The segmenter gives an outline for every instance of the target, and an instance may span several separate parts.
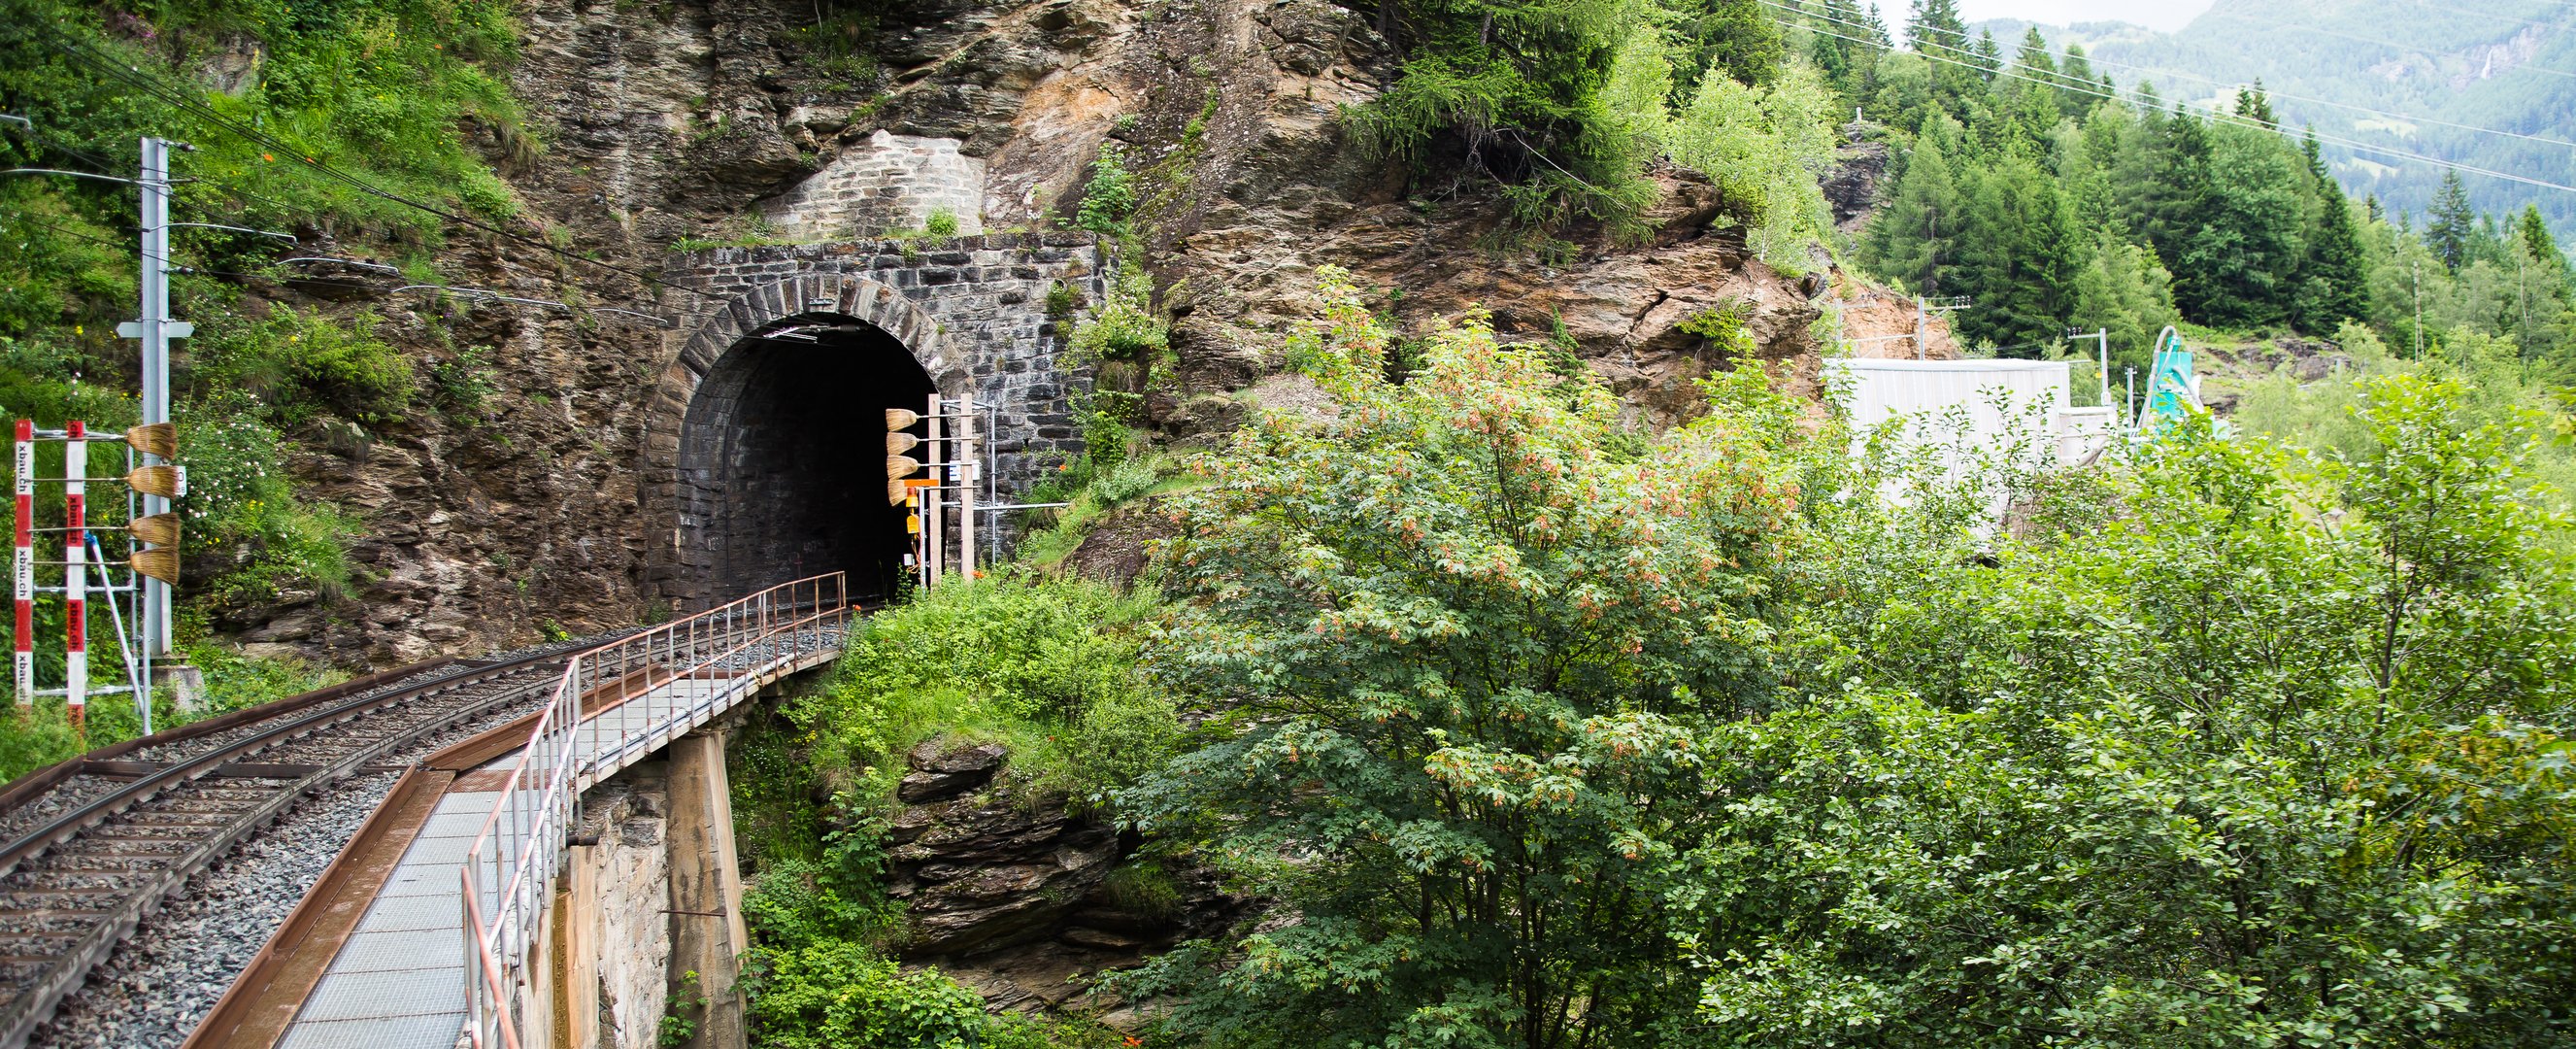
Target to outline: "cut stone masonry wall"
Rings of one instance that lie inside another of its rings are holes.
[[[933,213],[946,212],[958,220],[957,234],[970,236],[983,233],[981,206],[984,193],[985,161],[961,153],[959,140],[899,135],[880,129],[864,142],[847,147],[837,158],[787,192],[760,204],[761,215],[783,237],[803,239],[881,235],[900,230],[924,228]]]
[[[670,545],[648,572],[647,586],[657,595],[686,602],[712,597],[720,587],[711,558],[725,538],[709,529],[729,479],[687,464],[718,461],[712,447],[697,447],[744,423],[732,416],[738,402],[707,380],[741,339],[795,322],[826,324],[858,321],[884,332],[903,347],[946,397],[970,397],[990,407],[993,489],[1007,502],[1026,490],[1056,463],[1083,450],[1073,399],[1090,384],[1090,369],[1063,361],[1064,333],[1046,311],[1047,292],[1059,283],[1073,288],[1084,302],[1099,301],[1112,260],[1091,233],[1052,233],[719,248],[676,256],[666,270],[669,281],[716,296],[680,334],[653,396],[645,439],[646,472],[642,501]],[[1007,551],[1011,536],[993,536],[995,551]]]

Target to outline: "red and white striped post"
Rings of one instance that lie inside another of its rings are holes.
[[[33,555],[34,427],[32,419],[15,420],[14,476],[14,534],[13,597],[14,601],[13,674],[18,706],[32,711],[35,695],[33,656],[33,631],[34,559]]]
[[[65,565],[66,647],[65,662],[66,708],[73,729],[78,733],[83,727],[87,687],[86,630],[87,539],[85,523],[86,428],[81,420],[68,421],[65,449],[65,510],[66,518]]]

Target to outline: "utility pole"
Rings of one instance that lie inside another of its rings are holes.
[[[169,240],[170,150],[193,150],[188,145],[146,135],[140,142],[140,306],[138,320],[119,325],[119,335],[139,340],[141,355],[140,421],[146,425],[170,422],[169,340],[192,336],[193,324],[169,318]],[[153,682],[152,660],[174,661],[172,587],[167,581],[145,578],[138,627],[145,682]],[[170,512],[169,497],[147,494],[142,497],[142,513],[146,516]],[[193,681],[181,682],[181,706],[193,707]],[[140,457],[142,465],[154,465],[162,457],[147,452]]]
[[[2517,292],[2521,314],[2521,335],[2517,356],[2522,366],[2525,379],[2529,378],[2533,356],[2530,341],[2526,265],[2527,259],[2524,252],[2516,250],[2517,272]]]
[[[2086,338],[2096,339],[2099,349],[2099,363],[2097,367],[2097,375],[2100,391],[2100,405],[2109,406],[2110,383],[2108,373],[2107,328],[2098,328],[2095,333],[2069,332],[2069,341]]]
[[[1914,298],[1917,309],[1914,331],[1914,339],[1917,351],[1916,357],[1918,361],[1927,359],[1927,312],[1947,313],[1972,308],[1973,302],[1966,297],[1951,297],[1939,305],[1929,305],[1923,297],[1918,295]]]

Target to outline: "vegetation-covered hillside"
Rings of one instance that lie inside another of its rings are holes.
[[[473,348],[453,347],[449,362],[413,362],[379,335],[369,309],[337,314],[269,302],[277,288],[327,295],[359,289],[360,270],[279,265],[276,239],[230,227],[292,233],[338,257],[388,259],[413,281],[440,284],[425,255],[451,232],[448,220],[320,173],[323,164],[430,207],[488,224],[514,218],[518,205],[492,165],[534,160],[540,148],[523,129],[503,72],[516,56],[509,4],[435,0],[115,5],[0,0],[0,110],[26,122],[0,122],[0,164],[133,178],[139,137],[150,134],[186,142],[170,218],[191,225],[171,231],[174,315],[192,319],[197,333],[177,348],[174,381],[191,493],[178,504],[185,517],[181,641],[210,673],[216,709],[309,687],[316,675],[296,664],[253,665],[203,641],[227,613],[344,588],[351,577],[342,546],[360,522],[298,493],[285,465],[296,444],[361,448],[407,412],[479,413],[491,380]],[[114,333],[136,311],[135,192],[130,185],[63,175],[0,178],[0,378],[0,412],[51,427],[76,417],[101,430],[135,422],[136,344]],[[57,709],[30,733],[0,733],[0,778],[78,750]],[[96,707],[92,744],[135,729],[132,712],[113,702]],[[124,500],[92,500],[93,524],[120,525]],[[42,602],[38,630],[58,636],[61,609]],[[92,477],[111,472],[112,449],[93,446]],[[46,649],[45,679],[59,674],[60,652]],[[59,448],[38,467],[58,477]],[[257,128],[266,143],[224,128]]]
[[[1131,1045],[1290,1047],[2551,1045],[2570,1034],[2576,878],[2568,847],[2576,563],[2526,464],[2527,423],[2488,423],[2459,381],[2400,375],[2358,389],[2348,451],[2330,458],[2192,427],[2079,472],[1982,462],[1951,472],[1854,446],[1750,366],[1711,378],[1709,416],[1657,439],[1624,432],[1601,385],[1554,369],[1544,348],[1504,346],[1473,316],[1432,336],[1401,383],[1385,377],[1394,337],[1330,274],[1301,359],[1325,411],[1266,414],[1188,467],[1201,483],[1164,504],[1181,533],[1158,550],[1157,583],[1124,603],[1016,575],[934,595],[861,639],[846,684],[797,709],[759,768],[858,770],[816,821],[821,861],[784,853],[764,873],[762,1038],[775,1045],[865,1044],[886,1033],[1084,1045],[1096,1029],[960,1019],[958,991],[934,976],[898,981],[876,954],[907,942],[873,875],[890,763],[940,708],[969,739],[1015,740],[1032,780],[1082,783],[1154,863],[1212,870],[1260,915],[1106,979]],[[1991,541],[1973,527],[1999,492],[2031,509]],[[974,651],[969,671],[903,652]]]
[[[2059,348],[2068,329],[2109,328],[2115,357],[2142,366],[2154,331],[2178,320],[2233,329],[2294,329],[2328,336],[2357,321],[2411,354],[2440,355],[2446,345],[2507,338],[2535,375],[2563,377],[2576,347],[2570,324],[2571,273],[2545,215],[2533,206],[2501,217],[2477,212],[2453,172],[2425,216],[2409,221],[2375,197],[2351,198],[2339,187],[2314,136],[2282,122],[2279,103],[2257,88],[2231,93],[2219,109],[2185,105],[2095,65],[2079,46],[2055,52],[2034,29],[2009,49],[1984,34],[1972,39],[1950,0],[1925,0],[1901,30],[1911,49],[1892,50],[1889,32],[1840,2],[1795,16],[1808,49],[1866,127],[1900,147],[1879,210],[1855,245],[1862,264],[1921,293],[1972,298],[1976,304],[1955,319],[1961,331],[2010,355],[2041,356]]]
[[[2096,40],[2081,26],[2070,33],[2048,30],[2052,42],[2088,44],[2103,68],[2128,84],[2150,79],[2171,98],[2218,103],[2236,88],[2260,79],[2286,122],[2314,125],[2321,134],[2385,149],[2421,154],[2564,185],[2576,185],[2569,114],[2576,113],[2576,10],[2552,0],[2495,0],[2479,3],[2426,3],[2406,0],[2221,0],[2208,11],[2173,35],[2116,31]],[[2331,142],[2324,151],[2338,180],[2355,194],[2376,194],[2391,210],[2426,215],[2442,188],[2438,167]],[[2478,176],[2467,185],[2471,203],[2480,210],[2511,214],[2535,203],[2555,227],[2576,221],[2576,193]]]

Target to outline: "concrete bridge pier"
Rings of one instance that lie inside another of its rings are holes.
[[[746,1043],[744,999],[738,988],[740,958],[748,945],[724,751],[736,727],[718,723],[684,735],[654,759],[639,764],[591,791],[535,956],[546,961],[530,968],[528,1032],[550,1032],[548,1043],[522,1049],[656,1049],[670,1043],[697,1049],[741,1049]],[[688,1036],[675,1043],[664,1042],[665,1031]]]
[[[687,1045],[693,1049],[738,1049],[746,1044],[744,998],[738,986],[739,960],[750,944],[742,907],[742,886],[735,848],[724,747],[727,733],[711,725],[680,739],[671,749],[671,872],[669,898],[673,947],[674,993],[683,999],[672,1007],[672,1015],[686,1017],[695,998],[696,1032]]]

